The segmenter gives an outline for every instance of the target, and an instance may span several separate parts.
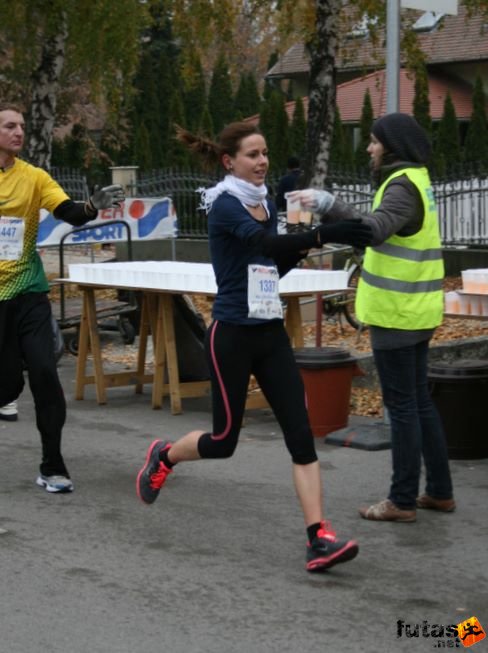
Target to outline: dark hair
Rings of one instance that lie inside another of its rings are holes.
[[[218,164],[222,165],[222,156],[226,154],[232,157],[235,156],[240,148],[242,140],[247,137],[255,134],[262,135],[262,133],[256,125],[246,122],[233,122],[224,127],[215,142],[205,137],[193,134],[178,125],[175,125],[176,137],[179,141],[186,145],[190,151],[200,156],[205,167],[210,168]]]

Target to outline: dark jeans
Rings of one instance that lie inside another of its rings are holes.
[[[60,450],[62,429],[66,419],[66,405],[63,390],[58,377],[55,358],[50,304],[46,295],[42,293],[30,293],[0,302],[0,405],[5,405],[18,397],[24,386],[24,361],[26,367],[31,391],[34,399],[37,427],[41,435],[42,447],[42,461],[39,471],[46,475],[68,475]]]
[[[388,411],[391,423],[392,451],[393,472],[389,498],[394,504],[403,509],[414,509],[418,495],[422,456],[425,465],[426,473],[426,493],[434,498],[445,499],[452,497],[452,486],[449,468],[446,439],[437,410],[431,398],[428,386],[428,340],[415,345],[391,350],[373,350],[375,360],[381,384],[384,404]]]

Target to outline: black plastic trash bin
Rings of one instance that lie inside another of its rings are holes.
[[[479,459],[488,457],[488,426],[487,413],[488,391],[488,360],[470,359],[461,359],[450,363],[441,362],[430,365],[428,374],[431,394],[439,412],[444,428],[447,440],[449,459]]]
[[[357,376],[362,374],[354,357],[345,348],[331,347],[305,347],[294,350],[296,360],[304,382],[309,416],[312,432],[315,437],[321,437],[348,425],[348,420],[352,381],[353,376]]]

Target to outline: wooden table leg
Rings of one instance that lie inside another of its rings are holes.
[[[160,299],[161,295],[152,293],[148,295],[148,304],[149,318],[153,341],[153,352],[154,366],[152,396],[152,408],[161,408],[163,403],[163,392],[166,357],[164,335],[164,328],[163,321],[160,315]]]
[[[170,395],[171,414],[180,414],[182,410],[179,374],[174,326],[174,316],[172,295],[168,294],[163,294],[159,296],[158,317],[158,329],[161,321],[163,325],[164,348],[166,355],[166,362]]]
[[[88,319],[87,314],[88,310],[87,303],[87,294],[86,289],[84,289],[79,333],[78,350],[76,369],[75,398],[78,400],[84,400],[84,393],[87,359],[88,356],[89,342]]]
[[[106,404],[107,402],[105,382],[100,341],[98,329],[96,310],[95,293],[94,288],[88,288],[85,290],[86,296],[86,302],[88,329],[93,361],[97,401],[100,404]]]
[[[137,373],[139,380],[135,388],[136,394],[142,394],[143,390],[143,378],[145,370],[147,347],[147,341],[150,328],[150,322],[148,301],[147,293],[144,293],[142,298],[140,324],[139,335],[139,343],[137,359]]]

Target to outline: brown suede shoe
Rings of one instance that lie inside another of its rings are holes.
[[[412,522],[416,522],[416,509],[404,510],[399,508],[388,499],[386,499],[376,504],[374,504],[368,507],[359,508],[359,514],[365,519],[379,521]]]
[[[423,509],[429,509],[444,512],[453,512],[456,508],[456,504],[454,498],[448,499],[437,499],[425,494],[420,496],[416,500],[416,504],[418,508]]]

